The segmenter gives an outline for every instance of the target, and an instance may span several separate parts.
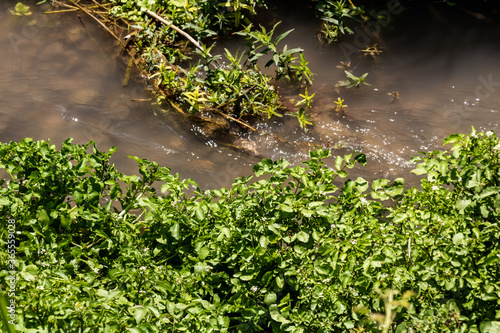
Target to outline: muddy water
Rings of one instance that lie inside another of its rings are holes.
[[[117,145],[118,150],[114,156],[114,162],[120,171],[127,173],[137,173],[136,162],[127,157],[132,155],[157,161],[160,165],[169,167],[183,177],[191,177],[204,186],[211,187],[227,186],[235,177],[251,173],[251,166],[260,159],[232,149],[204,139],[174,111],[164,112],[147,101],[137,101],[150,98],[142,82],[130,81],[127,87],[122,86],[127,64],[117,54],[118,47],[112,38],[84,15],[79,19],[76,14],[51,14],[50,20],[41,13],[49,8],[42,6],[31,6],[32,16],[25,18],[9,15],[7,9],[15,4],[14,0],[8,4],[0,3],[0,112],[0,141],[5,142],[30,137],[37,139],[49,139],[58,146],[69,136],[81,144],[93,139],[101,151]]]
[[[70,13],[48,18],[40,14],[46,7],[32,6],[33,15],[28,19],[9,15],[7,9],[16,3],[12,1],[0,4],[0,140],[6,142],[23,138],[50,139],[57,145],[70,136],[81,143],[94,139],[102,150],[117,145],[114,162],[122,172],[136,173],[135,163],[126,156],[133,155],[154,160],[185,177],[192,177],[205,188],[228,186],[235,177],[250,174],[251,166],[263,157],[278,158],[283,157],[297,163],[305,158],[311,144],[335,148],[340,155],[355,150],[368,154],[368,167],[354,173],[367,178],[408,176],[408,159],[421,151],[440,148],[444,137],[450,133],[469,132],[470,126],[498,131],[500,106],[500,31],[497,25],[485,24],[460,13],[451,18],[427,11],[410,16],[404,12],[393,15],[391,24],[398,28],[362,40],[360,33],[341,47],[323,45],[315,40],[317,23],[298,14],[286,14],[279,29],[296,29],[288,38],[287,45],[303,47],[314,72],[319,73],[310,92],[316,92],[311,117],[315,124],[306,134],[291,117],[259,123],[257,127],[289,141],[285,144],[272,137],[252,134],[236,143],[246,149],[240,150],[203,138],[195,126],[190,125],[174,111],[163,111],[143,100],[149,98],[141,81],[131,80],[127,87],[122,86],[126,65],[117,54],[117,46],[112,38],[85,17]],[[335,87],[336,82],[346,79],[343,69],[335,67],[342,61],[350,61],[354,75],[369,73],[367,80],[371,85],[348,89]],[[378,42],[384,53],[376,58],[353,49]],[[335,112],[333,103],[340,96],[348,106],[344,112]],[[282,94],[287,95],[287,90],[281,86]],[[392,92],[398,92],[399,96],[393,99]],[[413,19],[425,16],[426,20]]]
[[[302,46],[313,70],[317,75],[311,92],[315,92],[314,105],[311,113],[315,126],[302,138],[325,145],[332,144],[338,147],[346,147],[339,152],[355,149],[367,154],[369,163],[360,173],[367,178],[407,176],[411,167],[407,161],[418,152],[442,148],[443,138],[452,133],[468,133],[473,127],[499,132],[500,112],[500,26],[498,21],[490,23],[475,19],[468,13],[446,6],[422,7],[393,12],[388,22],[380,22],[388,27],[377,35],[358,30],[352,38],[336,46],[323,45],[312,38],[318,27],[314,20],[302,12],[292,10],[283,20],[278,33],[295,28],[286,43],[290,46]],[[335,87],[336,82],[347,79],[341,61],[350,62],[350,68],[357,77],[368,72],[367,82],[372,86],[362,85],[358,88]],[[360,50],[376,43],[382,52],[378,57]],[[335,102],[340,96],[348,106],[343,113],[334,111]]]

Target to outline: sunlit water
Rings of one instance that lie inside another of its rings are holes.
[[[425,10],[426,20],[414,19],[404,12],[393,16],[390,23],[399,28],[381,33],[380,38],[369,36],[369,44],[377,42],[383,52],[378,58],[358,52],[347,53],[355,76],[369,72],[367,80],[371,85],[348,89],[335,87],[336,82],[346,79],[342,68],[336,68],[347,56],[338,46],[323,45],[316,40],[317,22],[292,12],[284,16],[279,31],[296,28],[286,41],[289,47],[303,46],[312,69],[317,75],[309,93],[316,93],[310,114],[315,125],[306,134],[292,117],[256,124],[259,129],[270,132],[282,139],[254,134],[236,144],[247,149],[239,151],[222,143],[205,139],[176,111],[161,112],[158,108],[143,100],[150,97],[144,90],[144,83],[132,79],[127,87],[122,86],[126,65],[114,40],[81,13],[81,21],[75,13],[57,14],[47,17],[40,13],[48,7],[31,6],[33,15],[27,18],[8,15],[8,9],[15,1],[0,4],[0,140],[6,142],[23,138],[50,139],[57,145],[70,136],[80,143],[94,140],[102,151],[117,145],[114,161],[121,172],[136,173],[136,162],[126,156],[133,155],[154,160],[185,177],[192,177],[205,188],[228,186],[235,177],[250,174],[252,165],[265,156],[275,159],[283,157],[295,163],[304,160],[311,145],[331,147],[340,155],[354,150],[367,154],[369,163],[366,168],[355,170],[351,177],[363,176],[367,178],[408,176],[411,167],[407,161],[418,152],[441,148],[443,138],[452,133],[468,132],[470,128],[498,130],[500,106],[500,31],[498,25],[485,24],[461,14],[453,19],[431,15]],[[348,106],[343,113],[334,111],[334,102],[340,96]],[[288,90],[281,86],[282,95],[288,96]],[[395,100],[390,94],[395,91],[400,95]],[[263,21],[270,22],[277,18],[265,17]],[[349,45],[358,46],[353,39]]]

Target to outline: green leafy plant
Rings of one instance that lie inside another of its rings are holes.
[[[21,16],[28,16],[32,14],[29,10],[29,6],[22,4],[24,3],[18,2],[14,8],[14,10],[10,10],[10,12],[12,15]]]
[[[361,8],[352,6],[344,0],[337,1],[329,0],[319,0],[316,6],[316,9],[319,13],[323,22],[323,26],[321,30],[321,39],[327,43],[331,43],[340,39],[344,35],[354,33],[352,29],[347,25],[347,21],[350,20],[356,21],[362,16],[363,12]]]
[[[299,96],[303,98],[303,99],[297,102],[296,105],[297,106],[304,105],[305,108],[310,108],[313,100],[313,96],[314,98],[315,94],[310,95],[309,96],[308,91],[306,87],[304,94],[299,94]]]
[[[282,52],[278,50],[278,43],[291,33],[293,29],[285,32],[281,34],[273,40],[273,35],[276,28],[281,22],[277,22],[269,32],[261,25],[261,30],[253,30],[251,24],[245,27],[243,31],[238,34],[246,37],[248,46],[246,63],[251,67],[259,71],[258,60],[262,57],[271,52],[271,59],[268,60],[265,65],[266,68],[274,64],[276,76],[274,77],[278,80],[284,77],[289,81],[296,81],[308,84],[312,83],[312,78],[313,74],[307,66],[308,64],[300,48],[288,49],[287,45],[284,46]],[[300,55],[300,61],[298,65],[292,65],[297,59],[296,54]]]
[[[249,332],[261,330],[279,332],[380,332],[370,313],[384,314],[385,332],[494,332],[500,321],[498,316],[500,249],[498,220],[500,216],[500,141],[493,132],[475,132],[468,135],[452,135],[445,140],[452,146],[450,151],[430,152],[412,160],[418,163],[414,172],[426,176],[419,188],[404,189],[404,179],[378,179],[370,183],[362,178],[349,177],[348,170],[367,162],[363,154],[331,157],[331,151],[320,149],[312,150],[303,166],[292,166],[285,160],[274,161],[265,159],[253,167],[254,175],[236,179],[230,188],[203,190],[192,180],[182,180],[154,162],[134,157],[138,164],[138,175],[120,174],[109,161],[114,149],[104,153],[91,144],[77,145],[68,140],[59,149],[47,142],[28,139],[0,145],[0,165],[8,176],[0,181],[0,208],[2,216],[0,233],[0,261],[7,262],[7,220],[15,220],[16,233],[16,330],[70,332],[82,330],[114,332],[134,331]],[[381,297],[379,290],[412,290],[416,295],[397,300],[388,293]],[[366,314],[355,312],[356,307],[370,309]],[[5,280],[8,272],[2,266],[0,277]]]
[[[311,119],[307,116],[306,111],[304,107],[300,107],[298,111],[296,112],[291,112],[287,114],[294,117],[296,117],[298,121],[301,128],[305,131],[307,131],[307,125],[312,125]]]
[[[345,110],[343,109],[349,106],[342,103],[344,103],[344,99],[341,99],[339,96],[336,102],[335,100],[334,102],[336,105],[334,109],[334,110],[340,112]]]
[[[368,83],[365,80],[369,73],[365,73],[359,77],[357,77],[350,72],[346,70],[344,70],[345,73],[348,79],[349,80],[341,81],[337,84],[342,87],[352,88],[353,87],[359,87],[360,84],[364,84],[370,86],[372,85]]]

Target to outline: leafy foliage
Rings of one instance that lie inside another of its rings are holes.
[[[372,84],[367,83],[365,80],[369,73],[365,73],[359,77],[357,77],[350,72],[346,70],[344,70],[345,73],[347,77],[347,80],[338,82],[338,86],[349,88],[355,87],[358,88],[360,84],[364,84],[369,86]]]
[[[139,30],[134,37],[137,50],[141,54],[159,94],[158,101],[178,102],[193,114],[215,110],[239,118],[248,118],[252,116],[282,115],[280,111],[284,109],[275,86],[271,82],[275,82],[283,78],[292,83],[300,86],[311,85],[313,75],[301,49],[297,48],[288,49],[286,44],[282,50],[278,50],[278,43],[292,31],[288,31],[272,40],[276,24],[269,32],[264,28],[254,31],[250,20],[255,13],[258,6],[265,7],[267,2],[262,0],[242,0],[222,2],[214,1],[145,1],[137,0],[123,1],[113,0],[111,15],[132,21]],[[225,49],[225,54],[212,56],[210,52],[214,46],[210,38],[227,35],[244,25],[243,30],[237,33],[245,36],[250,46],[245,61],[240,53],[233,54]],[[189,51],[186,47],[177,31],[168,26],[158,26],[155,22],[148,19],[147,10],[161,13],[175,25],[198,40],[205,41],[211,46],[202,46],[204,50]],[[275,76],[263,74],[257,66],[257,60],[269,52],[271,57],[264,67],[275,67]],[[196,59],[188,64],[184,61],[188,59]]]
[[[360,7],[354,6],[350,0],[347,4],[345,0],[339,0],[335,1],[331,0],[317,0],[316,10],[317,10],[323,22],[323,27],[321,31],[321,39],[327,43],[331,43],[339,40],[343,36],[347,34],[354,34],[354,32],[347,24],[349,20],[359,20],[363,15],[363,11]]]
[[[59,150],[48,142],[27,140],[0,145],[0,165],[11,177],[1,181],[0,208],[3,216],[0,243],[0,260],[7,263],[6,219],[14,219],[18,230],[16,267],[17,275],[18,331],[26,329],[55,332],[90,331],[123,332],[363,332],[379,332],[377,320],[389,324],[383,332],[494,332],[498,327],[500,240],[498,220],[500,212],[499,171],[500,142],[494,133],[473,131],[471,135],[452,135],[445,142],[454,144],[451,151],[431,152],[415,159],[417,174],[427,174],[420,188],[404,189],[404,179],[379,179],[370,184],[362,178],[350,179],[346,170],[367,162],[363,154],[332,158],[333,169],[325,166],[325,160],[331,158],[328,150],[318,149],[311,152],[303,167],[266,159],[254,166],[255,176],[236,178],[231,188],[203,191],[191,180],[183,180],[155,163],[135,157],[140,176],[120,174],[109,162],[113,149],[104,154],[90,144],[76,146],[68,139]],[[412,291],[398,298],[393,290]],[[3,266],[0,275],[4,280],[9,272]]]

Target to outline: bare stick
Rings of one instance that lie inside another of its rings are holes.
[[[77,11],[79,11],[79,9],[77,8],[73,8],[75,9],[71,9],[57,10],[44,12],[44,14],[48,14],[61,13]]]

